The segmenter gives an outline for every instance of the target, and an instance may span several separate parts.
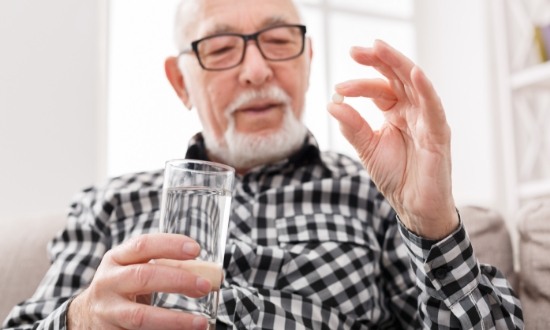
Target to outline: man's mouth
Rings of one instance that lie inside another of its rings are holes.
[[[282,103],[270,101],[265,102],[264,100],[264,102],[260,102],[246,105],[242,107],[237,109],[236,112],[256,113],[260,113],[275,109],[280,108],[282,107]]]

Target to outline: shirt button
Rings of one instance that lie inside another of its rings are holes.
[[[448,272],[453,268],[451,267],[444,266],[439,268],[438,268],[433,271],[435,279],[442,280],[447,276]]]

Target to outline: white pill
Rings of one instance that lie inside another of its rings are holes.
[[[340,104],[344,102],[344,96],[338,93],[334,93],[332,97],[332,99],[333,103]]]

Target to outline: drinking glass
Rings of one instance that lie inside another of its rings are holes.
[[[155,260],[156,263],[163,263],[181,268],[209,279],[213,288],[212,292],[201,298],[190,298],[181,294],[157,292],[153,296],[153,305],[202,315],[209,319],[210,329],[215,329],[215,324],[219,295],[219,290],[223,276],[222,266],[227,236],[230,208],[235,172],[233,168],[225,165],[212,162],[184,159],[186,160],[173,160],[166,162],[160,214],[160,231],[164,233],[173,233],[185,235],[197,241],[201,248],[199,256],[193,260]]]

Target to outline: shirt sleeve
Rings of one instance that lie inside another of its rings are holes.
[[[2,329],[11,330],[18,330],[35,329],[39,330],[52,329],[66,330],[66,316],[69,300],[67,300],[51,313],[42,319],[40,309],[41,302],[33,303],[26,303],[16,306],[11,312]],[[31,311],[35,308],[35,312]]]
[[[492,266],[479,264],[475,256],[471,243],[462,223],[457,230],[447,237],[439,241],[426,240],[409,231],[399,220],[399,230],[410,255],[412,266],[416,276],[416,286],[420,289],[419,302],[419,316],[425,328],[436,329],[523,329],[523,317],[520,302],[516,295],[502,273]]]

